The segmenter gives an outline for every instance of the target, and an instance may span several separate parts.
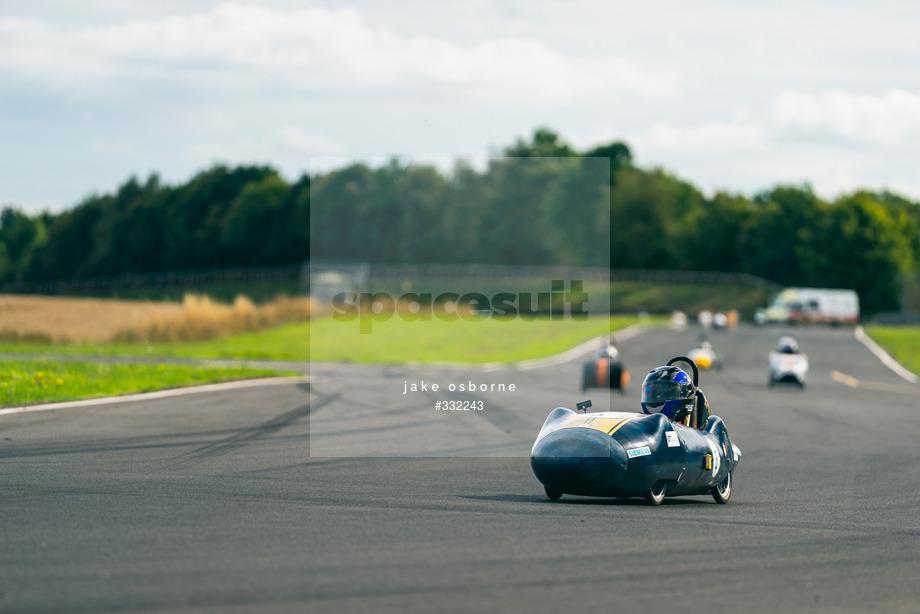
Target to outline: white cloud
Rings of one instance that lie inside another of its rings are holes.
[[[656,97],[674,94],[676,78],[619,56],[573,58],[541,40],[520,36],[501,36],[466,44],[429,35],[402,35],[386,27],[369,25],[355,9],[312,7],[289,10],[230,2],[218,5],[210,11],[114,25],[68,29],[37,21],[0,19],[0,71],[56,86],[93,88],[107,85],[121,87],[151,79],[183,80],[188,83],[228,84],[237,87],[261,81],[289,91],[377,92],[438,87],[446,97],[486,101],[515,102],[540,105],[570,102],[589,97],[609,97],[625,93]]]
[[[759,179],[762,189],[778,184],[811,184],[818,194],[826,198],[833,198],[858,187],[871,185],[866,174],[871,175],[879,161],[877,155],[871,152],[842,149],[837,147],[811,144],[807,145],[785,143],[772,146],[752,156],[727,161],[729,173],[736,173]]]
[[[344,157],[345,150],[343,146],[327,138],[306,132],[295,126],[284,126],[262,137],[192,143],[186,147],[184,153],[192,159],[200,160],[204,163],[220,162],[231,163],[261,163],[280,166],[285,170],[292,174],[303,168],[307,159],[316,156]]]
[[[656,123],[628,138],[642,164],[661,165],[707,190],[741,188],[750,193],[781,183],[810,183],[820,195],[829,199],[858,188],[903,190],[905,194],[916,195],[918,182],[914,181],[909,161],[920,153],[920,96],[901,89],[892,89],[878,96],[833,90],[816,93],[781,91],[757,113],[746,106],[736,107],[728,121],[703,121],[686,126]]]
[[[94,152],[100,152],[120,154],[129,153],[134,153],[137,149],[137,145],[133,141],[125,140],[113,140],[95,139],[89,143],[89,149]]]
[[[848,148],[826,143],[793,141],[779,138],[770,122],[763,119],[757,124],[752,117],[752,123],[708,123],[683,129],[659,123],[644,133],[628,140],[635,143],[640,165],[661,166],[694,184],[709,195],[718,190],[739,191],[752,194],[779,184],[811,184],[819,195],[829,199],[859,187],[881,188],[879,178],[883,176],[884,155],[874,148]]]
[[[911,198],[912,195],[920,195],[920,180],[914,179],[907,180],[905,179],[896,179],[881,186],[881,187],[894,193],[906,196]],[[918,196],[913,196],[916,200]]]
[[[286,126],[275,132],[268,141],[268,145],[274,149],[281,149],[293,154],[304,155],[343,156],[346,149],[340,144],[321,136],[308,133],[296,127]]]
[[[689,128],[679,128],[665,124],[655,124],[645,133],[631,138],[638,148],[663,153],[696,154],[701,156],[757,150],[763,146],[763,134],[761,128],[752,124],[729,124],[718,122],[710,122]]]
[[[772,107],[773,122],[780,128],[810,132],[826,132],[849,140],[885,146],[896,146],[911,143],[920,135],[920,96],[901,89],[893,89],[879,96],[852,93],[845,91],[829,91],[819,94],[796,92],[783,92],[775,100]]]

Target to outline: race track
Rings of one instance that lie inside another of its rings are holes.
[[[730,503],[718,506],[710,497],[674,498],[654,508],[639,500],[547,499],[529,467],[529,448],[550,409],[591,397],[596,406],[635,411],[644,372],[691,348],[699,331],[648,330],[619,343],[634,379],[628,395],[579,391],[581,360],[510,370],[477,370],[477,382],[515,382],[515,394],[482,394],[483,412],[435,412],[436,393],[401,394],[405,382],[415,379],[446,382],[474,376],[444,367],[314,366],[311,385],[293,383],[87,407],[0,415],[0,612],[523,612],[850,612],[920,612],[920,388],[897,377],[846,330],[800,329],[793,331],[812,364],[807,390],[766,388],[767,355],[782,330],[743,328],[710,336],[727,363],[723,371],[703,372],[701,386],[743,453]]]

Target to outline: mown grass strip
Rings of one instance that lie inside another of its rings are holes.
[[[593,318],[583,322],[542,320],[533,321],[492,319],[480,322],[407,322],[398,318],[375,324],[372,334],[361,335],[356,323],[342,323],[327,319],[286,325],[264,331],[234,335],[208,341],[147,343],[63,344],[14,342],[0,343],[0,353],[23,354],[114,356],[160,356],[165,357],[308,361],[338,361],[382,363],[431,362],[513,362],[554,355],[593,337],[624,328],[640,321],[636,316],[613,316],[609,318]],[[664,321],[652,318],[651,323]]]
[[[357,322],[339,322],[329,319],[314,321],[311,332],[312,361],[376,363],[410,363],[453,362],[477,364],[494,362],[509,363],[555,355],[589,339],[624,328],[639,321],[636,316],[615,316],[576,321],[571,319],[555,321],[551,320],[491,319],[474,322],[463,321],[445,322],[437,319],[424,322],[408,322],[396,317],[374,324],[372,334],[361,334]]]
[[[865,332],[877,343],[881,346],[896,360],[911,372],[920,375],[920,327],[904,326],[889,326],[871,325],[865,327]]]
[[[59,402],[146,392],[192,385],[280,375],[298,375],[296,373],[262,369],[176,365],[149,364],[96,363],[34,359],[16,360],[4,359],[0,361],[0,407],[6,407],[49,402]]]

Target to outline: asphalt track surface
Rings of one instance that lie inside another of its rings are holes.
[[[744,328],[710,336],[727,363],[723,371],[702,373],[702,387],[743,453],[730,503],[721,506],[708,497],[673,498],[654,508],[637,499],[546,498],[529,467],[528,449],[547,414],[557,403],[571,406],[586,396],[607,402],[603,392],[579,390],[580,360],[528,370],[490,371],[488,376],[519,383],[518,397],[486,397],[493,405],[476,414],[434,415],[433,397],[419,397],[389,419],[393,428],[378,430],[371,409],[411,377],[450,378],[450,369],[316,365],[312,384],[287,384],[59,410],[0,415],[0,612],[667,612],[920,612],[920,388],[894,375],[847,330],[801,329],[793,331],[812,363],[807,390],[766,388],[767,354],[783,330]],[[619,344],[635,379],[629,394],[609,397],[614,409],[636,409],[643,372],[690,348],[699,331],[649,330]],[[413,453],[432,454],[443,444],[435,416],[464,424],[463,436],[452,439],[447,458],[355,457],[354,448],[387,456],[412,443]],[[361,429],[350,418],[350,411],[360,414]]]

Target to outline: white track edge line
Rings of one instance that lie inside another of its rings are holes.
[[[7,408],[0,409],[0,415],[85,407],[142,401],[182,396],[193,394],[274,385],[309,382],[309,378],[305,376],[263,378],[175,388],[145,393],[140,393],[110,397],[103,397],[73,401]]]
[[[904,394],[911,394],[915,395],[920,394],[920,388],[901,384],[893,384],[861,380],[835,370],[831,370],[831,379],[837,382],[853,388],[858,388],[866,390],[871,390]]]
[[[895,373],[910,383],[916,383],[920,382],[920,377],[910,371],[898,362],[892,357],[880,346],[866,334],[862,326],[857,326],[854,333],[856,338],[874,354],[881,362]]]

